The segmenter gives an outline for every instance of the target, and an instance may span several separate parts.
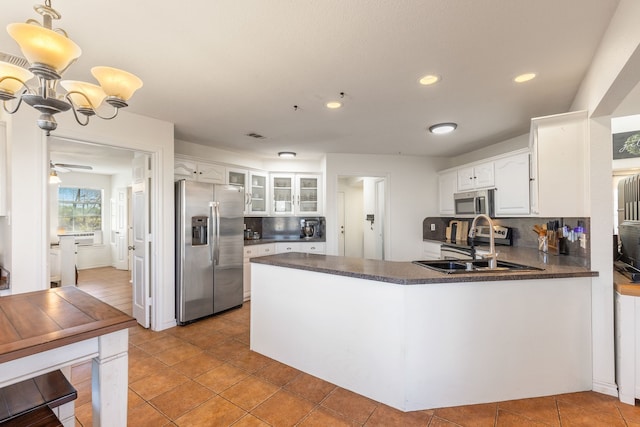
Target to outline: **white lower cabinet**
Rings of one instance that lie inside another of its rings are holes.
[[[299,252],[305,253],[326,254],[326,244],[323,242],[282,242],[280,243],[276,243],[276,253]]]
[[[276,253],[275,244],[269,244],[244,246],[243,273],[243,300],[246,301],[250,299],[251,293],[251,266],[250,259],[254,257],[272,255]]]

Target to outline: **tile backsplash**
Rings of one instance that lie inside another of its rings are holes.
[[[586,258],[590,258],[590,241],[589,237],[590,229],[590,218],[586,217],[554,218],[512,217],[510,218],[492,218],[495,225],[499,225],[512,228],[512,236],[513,246],[536,248],[538,247],[538,236],[533,229],[534,225],[543,225],[550,221],[562,219],[564,224],[573,228],[577,226],[579,220],[583,222],[587,239],[586,248],[580,248],[580,241],[568,242],[568,255]],[[445,230],[451,220],[456,219],[452,217],[428,217],[423,220],[422,232],[423,234],[423,239],[438,240],[445,240]],[[462,219],[468,221],[470,225],[473,219]],[[435,230],[431,231],[432,225],[434,225]],[[486,225],[483,221],[481,225]]]

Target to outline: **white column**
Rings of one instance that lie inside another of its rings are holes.
[[[123,427],[127,425],[128,355],[128,328],[99,337],[99,355],[93,359],[92,368],[92,393],[93,427]]]

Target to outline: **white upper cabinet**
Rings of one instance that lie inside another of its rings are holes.
[[[268,199],[269,195],[268,186],[268,174],[264,172],[249,171],[249,209],[248,214],[253,215],[268,215]]]
[[[494,176],[494,162],[488,162],[458,169],[457,182],[457,187],[458,191],[466,191],[483,188],[493,187],[495,183]]]
[[[529,184],[529,151],[519,153],[502,158],[496,159],[494,163],[495,179],[495,216],[526,215],[530,214]]]
[[[440,173],[438,177],[439,201],[439,211],[440,215],[448,216],[452,216],[455,214],[454,195],[457,190],[457,180],[458,174],[456,170]]]
[[[578,217],[589,216],[587,192],[588,171],[586,167],[587,111],[574,112],[532,119],[530,137],[531,163],[531,215],[546,217]]]
[[[174,177],[176,180],[183,179],[220,184],[224,184],[226,182],[225,177],[225,167],[221,165],[202,161],[198,161],[176,157],[174,161]]]
[[[268,213],[267,203],[268,185],[267,173],[263,172],[251,171],[246,169],[234,168],[227,168],[227,183],[231,185],[236,185],[244,188],[245,198],[245,203],[244,214],[249,216],[254,215],[262,216]]]
[[[311,174],[307,175],[299,174],[283,174],[275,173],[271,174],[272,208],[272,213],[276,215],[322,215],[322,186],[321,175]]]

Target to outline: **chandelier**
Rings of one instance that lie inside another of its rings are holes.
[[[81,55],[81,48],[70,39],[65,31],[59,28],[52,28],[52,22],[62,17],[52,6],[50,0],[45,0],[45,5],[37,5],[33,8],[42,18],[42,23],[30,18],[26,23],[12,23],[7,26],[7,31],[19,46],[25,58],[8,54],[0,53],[0,96],[5,110],[11,115],[17,111],[23,101],[41,113],[36,124],[48,134],[58,126],[53,115],[71,109],[77,122],[83,126],[87,125],[91,116],[109,120],[116,117],[120,108],[128,107],[127,102],[136,90],[143,86],[142,80],[128,72],[110,67],[98,66],[91,69],[92,74],[100,85],[71,80],[61,80],[63,74]],[[63,94],[58,94],[58,83],[67,91]],[[103,107],[106,103],[114,109]],[[99,110],[108,110],[106,115]]]

